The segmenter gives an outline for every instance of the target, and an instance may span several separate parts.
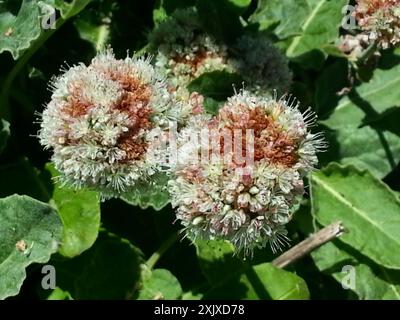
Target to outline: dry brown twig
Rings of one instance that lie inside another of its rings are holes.
[[[312,235],[284,253],[271,262],[275,266],[279,268],[284,268],[290,264],[296,261],[300,258],[308,254],[317,248],[326,243],[340,236],[344,231],[344,227],[340,221],[331,224]]]

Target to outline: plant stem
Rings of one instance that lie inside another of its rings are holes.
[[[378,45],[377,42],[374,41],[372,44],[370,44],[368,48],[363,52],[361,57],[357,60],[357,65],[362,65],[367,62],[370,57],[375,53]]]
[[[316,233],[312,235],[281,255],[272,262],[272,264],[279,268],[284,268],[289,265],[311,252],[322,245],[340,236],[344,232],[344,228],[341,222],[335,222],[322,229]]]
[[[153,269],[156,264],[165,252],[172,247],[172,246],[179,238],[179,232],[175,232],[177,233],[174,233],[161,245],[157,251],[153,253],[146,263],[147,266],[150,270]]]

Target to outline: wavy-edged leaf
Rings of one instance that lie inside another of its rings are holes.
[[[14,195],[0,200],[0,299],[18,294],[21,286],[26,276],[26,267],[33,263],[44,263],[48,261],[51,255],[57,251],[59,243],[61,239],[62,228],[62,224],[56,211],[50,206],[26,196]]]
[[[100,225],[100,198],[97,192],[86,190],[76,190],[61,186],[56,180],[59,174],[52,164],[47,164],[46,168],[51,174],[55,182],[52,197],[52,203],[57,209],[61,218],[64,227],[61,246],[59,252],[64,256],[69,257],[73,257],[78,255],[92,246],[97,237]]]
[[[70,3],[62,0],[45,0],[41,1],[35,0],[23,0],[18,14],[15,16],[7,10],[13,0],[6,0],[1,2],[0,15],[0,53],[7,51],[11,53],[12,57],[16,60],[43,34],[50,31],[42,28],[42,19],[47,17],[52,12],[53,8],[60,10],[62,18],[66,20],[77,14],[89,4],[92,0],[74,0]]]
[[[39,18],[41,13],[38,1],[34,0],[23,0],[19,11],[16,17],[7,11],[0,14],[0,53],[6,51],[10,52],[15,60],[16,60],[20,57],[22,53],[30,47],[31,43],[39,37],[41,33],[41,26]],[[6,7],[11,1],[9,0],[1,4]]]
[[[311,183],[312,206],[313,214],[322,225],[327,225],[333,221],[340,220],[348,231],[339,239],[379,264],[388,268],[400,269],[400,255],[394,254],[400,248],[400,201],[397,194],[392,191],[383,183],[366,170],[362,171],[353,166],[342,167],[336,164],[332,164],[320,172],[313,173],[310,179]]]
[[[136,185],[135,189],[128,194],[124,194],[121,198],[126,202],[134,206],[138,206],[142,209],[146,209],[150,207],[154,208],[156,210],[160,210],[168,204],[170,200],[169,194],[167,188],[167,183],[169,178],[166,174],[162,173],[157,173],[149,179],[148,183],[144,182]]]

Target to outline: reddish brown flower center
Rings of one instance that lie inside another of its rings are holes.
[[[248,156],[248,143],[246,143],[246,131],[251,129],[254,141],[254,161],[258,161],[266,159],[275,164],[281,164],[290,167],[294,165],[298,159],[296,143],[293,138],[288,135],[286,131],[269,116],[265,112],[261,107],[249,110],[247,114],[241,113],[237,114],[227,111],[225,115],[228,121],[228,125],[222,129],[230,131],[230,136],[234,137],[236,131],[241,129],[241,138],[242,140],[240,145],[241,149],[242,157]],[[221,153],[224,149],[224,139],[221,139]],[[235,142],[233,142],[234,148],[238,147]]]

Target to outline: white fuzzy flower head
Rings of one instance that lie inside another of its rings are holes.
[[[291,220],[294,208],[304,191],[302,178],[317,165],[317,152],[324,149],[325,145],[319,134],[311,134],[308,127],[313,124],[315,117],[309,109],[303,114],[298,109],[298,105],[294,99],[279,99],[254,96],[246,91],[242,91],[229,99],[216,117],[212,118],[202,115],[194,116],[180,133],[178,139],[178,157],[180,161],[173,167],[173,177],[169,183],[173,206],[177,208],[177,217],[183,225],[189,238],[193,240],[197,238],[210,239],[223,239],[231,241],[239,252],[245,255],[251,254],[256,247],[264,247],[268,242],[275,252],[287,242],[285,225]],[[236,138],[236,133],[243,133],[240,140],[250,137],[252,144],[234,142],[228,158],[225,146]],[[199,139],[200,143],[193,143],[187,139],[202,135],[205,129],[210,133],[206,140]],[[254,160],[245,163],[238,160],[241,154],[244,158],[250,153]],[[194,161],[200,155],[210,155],[207,161]],[[216,146],[204,141],[218,141]],[[247,131],[251,132],[250,136],[244,135]],[[240,154],[237,159],[233,154]],[[229,132],[234,134],[224,135]]]
[[[285,92],[289,89],[292,79],[292,74],[288,66],[288,60],[273,44],[265,35],[246,34],[240,37],[229,47],[217,40],[211,35],[206,33],[201,25],[199,16],[195,8],[188,8],[176,11],[150,33],[149,40],[151,49],[156,52],[156,67],[169,78],[174,86],[181,87],[186,87],[191,81],[205,73],[216,71],[225,71],[238,74],[245,82],[248,90],[258,94],[272,95],[274,89],[281,93]]]
[[[228,55],[226,46],[218,43],[211,36],[206,34],[202,29],[197,12],[195,8],[182,9],[176,10],[169,18],[158,25],[155,29],[149,36],[149,43],[153,50],[158,52],[155,59],[155,65],[158,70],[166,75],[171,81],[174,86],[181,86],[186,87],[187,84],[204,73],[219,70],[230,70],[226,63]]]
[[[180,121],[182,116],[188,113],[183,105],[174,102],[173,97],[168,91],[166,83],[151,66],[149,59],[128,57],[122,60],[117,60],[109,48],[95,57],[89,66],[81,64],[70,68],[52,81],[53,94],[50,101],[43,112],[39,137],[42,145],[53,150],[52,160],[61,174],[61,182],[77,187],[87,187],[100,191],[104,198],[116,196],[129,192],[139,180],[146,180],[161,169],[159,157],[164,153],[159,150],[160,135],[169,120]]]
[[[400,0],[357,0],[356,10],[354,14],[360,27],[368,36],[371,41],[375,41],[381,48],[386,49],[392,46],[397,46],[400,42]]]

